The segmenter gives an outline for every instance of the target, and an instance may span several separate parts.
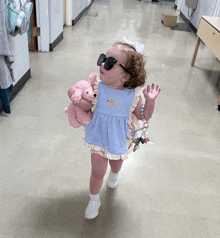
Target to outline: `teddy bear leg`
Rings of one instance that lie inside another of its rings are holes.
[[[69,120],[71,126],[75,127],[73,128],[78,128],[82,126],[82,124],[76,120],[77,121],[71,121]]]
[[[74,105],[71,104],[67,110],[65,112],[67,113],[69,122],[71,127],[72,125],[74,128],[78,128],[83,125],[77,120],[76,114],[75,116],[76,113]]]
[[[87,112],[82,111],[78,113],[77,114],[77,119],[83,124],[90,124],[92,119],[92,115],[93,115],[91,111]]]

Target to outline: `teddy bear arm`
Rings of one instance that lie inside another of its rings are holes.
[[[79,128],[82,124],[77,120],[76,113],[76,107],[72,102],[67,109],[65,109],[66,114],[67,114],[70,126],[73,126],[75,128]]]
[[[85,111],[89,111],[92,107],[92,102],[89,101],[82,98],[80,101],[80,107]]]

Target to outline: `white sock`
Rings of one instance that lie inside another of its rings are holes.
[[[101,199],[99,198],[99,194],[95,195],[90,194],[90,199],[94,201],[97,200]]]
[[[113,173],[111,170],[111,177],[113,180],[117,180],[118,178],[118,173]]]

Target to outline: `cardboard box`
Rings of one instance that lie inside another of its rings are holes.
[[[163,26],[168,27],[175,27],[176,25],[178,15],[174,13],[162,13],[162,17],[161,21],[163,25]]]

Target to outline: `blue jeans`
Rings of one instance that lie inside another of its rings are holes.
[[[11,93],[13,89],[13,85],[12,84],[9,88],[5,89],[1,89],[1,86],[0,89],[0,99],[2,102],[3,107],[3,111],[8,114],[12,113],[11,112],[10,105],[10,91]]]

